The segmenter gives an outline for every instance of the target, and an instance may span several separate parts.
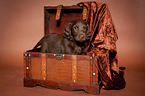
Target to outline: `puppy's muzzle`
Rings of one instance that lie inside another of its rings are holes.
[[[80,39],[84,39],[86,37],[82,34],[80,34],[79,37]]]
[[[78,34],[78,41],[83,42],[81,41],[86,41],[86,35],[84,34]]]

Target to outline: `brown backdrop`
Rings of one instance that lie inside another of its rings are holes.
[[[48,5],[49,6],[56,6],[60,4],[67,5],[74,5],[82,1],[93,1],[91,0],[0,0],[0,57],[0,90],[5,96],[9,94],[21,94],[20,91],[18,92],[12,88],[14,86],[18,89],[25,93],[28,88],[23,88],[22,82],[23,76],[23,52],[27,50],[32,48],[40,39],[44,34],[44,12],[43,7]],[[144,77],[145,69],[145,42],[144,44],[145,38],[145,18],[144,20],[145,14],[145,0],[97,0],[95,1],[107,3],[108,5],[114,22],[119,38],[117,42],[117,46],[119,61],[119,65],[127,68],[125,75],[127,83],[127,87],[122,91],[124,92],[119,91],[121,95],[125,92],[129,94],[137,90],[138,95],[142,96],[143,92],[141,89],[145,88],[143,85],[145,85],[145,75]],[[59,90],[56,90],[53,95],[55,96],[56,92],[61,92],[64,94],[70,94]],[[102,94],[106,94],[113,91],[103,91]],[[81,94],[81,92],[74,92],[74,95]],[[40,89],[36,88],[38,89],[33,88],[36,90],[42,90],[40,86]],[[136,88],[137,85],[140,88]],[[86,94],[82,92],[82,94],[88,95]],[[49,89],[45,91],[50,91]],[[127,91],[130,90],[130,92]],[[50,90],[53,91],[55,90]],[[131,94],[134,95],[136,94]]]

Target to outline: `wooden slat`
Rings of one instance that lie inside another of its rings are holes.
[[[98,70],[96,66],[96,85],[98,85]]]
[[[92,66],[93,63],[91,58],[90,60],[90,83],[92,86],[93,80],[92,74],[92,70],[93,64]]]
[[[90,56],[88,55],[77,55],[78,57],[77,56],[78,60],[90,60]]]
[[[71,82],[72,81],[71,74],[72,74],[71,71],[71,63],[72,61],[67,59],[57,60],[53,57],[54,58],[47,58],[47,80],[56,81]]]
[[[26,57],[27,56],[23,56],[23,60],[24,68],[24,78],[26,78],[26,65],[27,59],[26,61]],[[23,54],[25,55],[25,53]]]
[[[34,55],[32,56],[31,57],[31,69],[32,79],[42,79],[42,73],[41,72],[42,70],[41,65],[42,67],[41,61],[42,63],[41,59],[42,61],[41,57],[35,57]],[[41,55],[41,54],[40,53],[40,55]],[[34,57],[33,58],[33,56],[34,56]]]
[[[78,60],[78,64],[77,67],[78,65],[77,70],[77,82],[81,84],[90,84],[90,60]]]

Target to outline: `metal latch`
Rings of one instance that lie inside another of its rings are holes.
[[[62,60],[64,57],[64,55],[62,54],[54,54],[54,58],[57,60]]]

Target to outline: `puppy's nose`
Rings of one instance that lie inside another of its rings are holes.
[[[79,35],[79,38],[82,39],[84,38],[84,35],[80,34],[82,35]]]

